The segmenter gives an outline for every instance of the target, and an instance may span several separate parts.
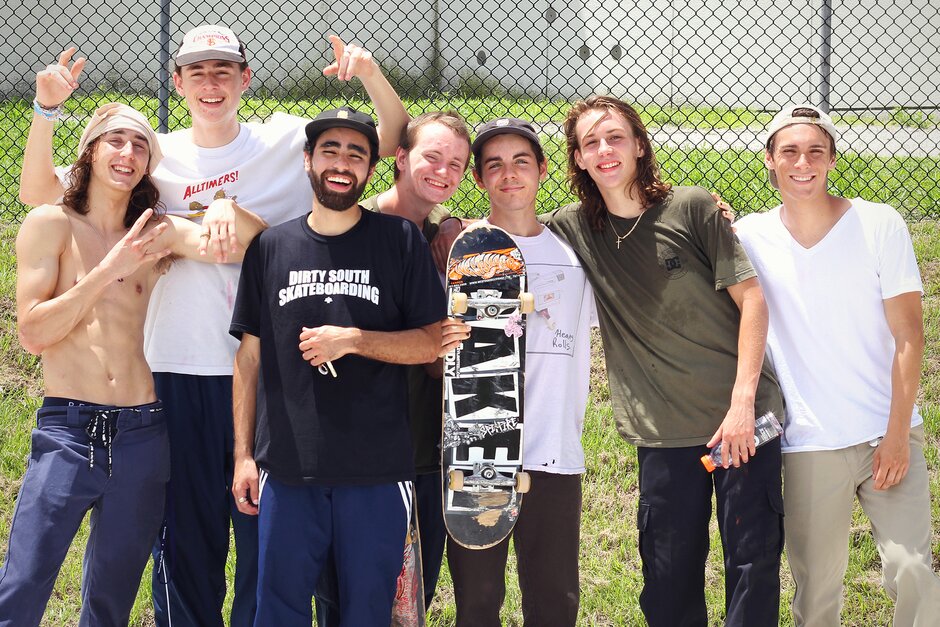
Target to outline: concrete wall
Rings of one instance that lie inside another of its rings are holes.
[[[447,91],[473,83],[527,95],[571,98],[602,91],[641,102],[718,105],[771,108],[793,100],[816,100],[820,0],[741,0],[735,4],[718,0],[642,0],[615,4],[597,1],[532,0],[515,3],[492,0],[400,0],[388,1],[362,0],[346,9],[331,2],[306,0],[256,1],[223,5],[174,1],[170,32],[173,50],[185,30],[202,22],[229,24],[247,43],[257,88],[318,91],[320,69],[328,62],[327,33],[335,32],[365,45],[407,86],[436,86]],[[0,7],[0,94],[32,94],[33,75],[70,43],[91,61],[82,89],[108,88],[156,91],[159,83],[159,2],[103,0],[2,0]],[[940,8],[936,0],[833,0],[832,107],[937,106],[940,89]],[[439,57],[438,73],[432,64]]]

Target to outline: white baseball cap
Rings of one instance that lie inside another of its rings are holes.
[[[174,59],[177,66],[183,66],[207,60],[219,60],[246,63],[245,48],[233,31],[224,26],[216,25],[202,25],[188,31],[185,35]]]
[[[838,132],[830,116],[819,108],[809,104],[799,104],[788,106],[782,109],[776,114],[767,127],[764,145],[769,150],[771,138],[783,128],[797,124],[812,124],[818,126],[828,134],[835,144],[838,139]],[[770,183],[775,189],[779,189],[776,176],[774,170],[768,170],[768,176]]]

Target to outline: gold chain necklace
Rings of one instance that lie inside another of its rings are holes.
[[[606,213],[608,221],[615,236],[616,240],[617,249],[620,250],[620,245],[622,241],[630,236],[637,227],[640,220],[644,212],[641,212],[637,217],[633,225],[625,235],[620,236],[617,232],[610,217],[610,212]]]

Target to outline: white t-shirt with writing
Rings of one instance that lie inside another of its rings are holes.
[[[312,203],[312,190],[303,165],[304,126],[308,120],[276,112],[267,123],[243,123],[238,137],[226,146],[215,148],[200,148],[191,141],[192,131],[187,129],[160,136],[164,158],[153,175],[168,213],[200,221],[205,208],[216,198],[227,197],[257,214],[273,226],[308,212]],[[179,259],[157,284],[151,298],[145,329],[145,355],[153,371],[198,375],[231,375],[238,342],[228,334],[241,264],[218,265]]]
[[[562,474],[579,474],[585,471],[583,450],[581,439],[589,388],[590,354],[590,327],[598,325],[593,293],[580,263],[571,248],[545,227],[539,235],[532,237],[512,236],[524,258],[528,280],[527,290],[535,296],[535,311],[527,316],[526,335],[524,441],[524,469]]]

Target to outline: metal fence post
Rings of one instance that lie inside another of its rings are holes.
[[[159,132],[168,133],[169,111],[169,73],[168,68],[170,53],[170,28],[171,0],[161,0],[160,21],[160,61],[158,94],[159,108],[158,112],[159,126]]]
[[[831,38],[832,4],[831,0],[821,0],[820,15],[821,19],[820,34],[818,85],[817,89],[818,105],[822,110],[828,113],[830,109],[831,69]]]

